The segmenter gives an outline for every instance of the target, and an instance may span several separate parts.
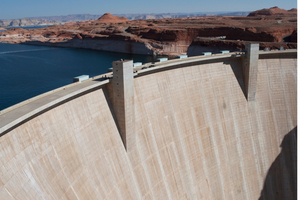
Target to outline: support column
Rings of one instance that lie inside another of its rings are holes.
[[[259,54],[259,44],[248,43],[245,45],[245,49],[246,53],[243,65],[243,69],[245,86],[246,94],[248,102],[249,101],[255,101],[256,92],[257,84],[258,63]]]
[[[114,111],[116,118],[118,128],[124,145],[127,151],[129,151],[134,148],[135,144],[135,124],[134,101],[134,88],[133,65],[133,60],[127,60],[125,61],[115,61],[112,63],[113,67],[113,103]]]

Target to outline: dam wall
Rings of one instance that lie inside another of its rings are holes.
[[[0,143],[0,199],[173,199],[297,199],[297,144],[296,140],[297,128],[297,63],[296,50],[289,53],[260,52],[258,63],[256,96],[254,101],[247,101],[242,67],[243,63],[243,56],[218,56],[191,58],[163,63],[159,66],[139,71],[134,79],[135,145],[129,152],[125,149],[117,127],[113,107],[113,88],[111,80],[93,79],[40,97],[27,104],[8,110],[0,115],[0,128],[1,132]],[[30,113],[25,115],[19,113]]]

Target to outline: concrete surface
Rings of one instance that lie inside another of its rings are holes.
[[[238,57],[225,57],[205,62],[192,62],[191,58],[187,58],[188,65],[181,64],[177,65],[175,61],[166,62],[158,71],[153,67],[136,76],[134,80],[135,123],[136,145],[130,152],[126,152],[112,112],[111,100],[111,82],[98,86],[91,86],[102,82],[89,81],[78,84],[65,94],[57,93],[62,96],[71,95],[63,101],[56,102],[55,106],[45,110],[11,129],[0,137],[0,199],[158,199],[296,199],[297,156],[296,152],[297,116],[297,55],[285,57],[275,52],[273,56],[267,56],[258,60],[256,101],[247,101],[244,92],[242,65],[242,59]],[[13,118],[4,123],[5,116],[22,116],[26,119],[26,109],[36,110],[59,98],[46,96],[30,103],[27,108],[21,106],[0,115],[0,127],[3,131],[7,124],[14,123]],[[77,91],[82,86],[80,95],[71,94]],[[86,86],[94,88],[85,90]]]
[[[256,92],[257,86],[257,73],[258,69],[259,49],[259,44],[257,43],[247,43],[245,48],[246,54],[244,59],[244,63],[243,70],[244,76],[245,90],[246,96],[248,101],[254,101],[255,99]]]
[[[113,77],[112,81],[113,87],[113,99],[110,101],[113,101],[113,111],[115,115],[116,119],[116,123],[124,145],[127,151],[129,151],[135,147],[135,139],[136,141],[135,132],[135,123],[134,100],[134,86],[133,65],[133,61],[132,60],[128,61],[115,61],[112,63],[113,67]]]

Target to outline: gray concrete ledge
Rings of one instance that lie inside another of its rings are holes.
[[[231,53],[222,54],[224,53],[217,54],[196,56],[179,59],[175,59],[166,61],[162,63],[158,62],[154,63],[146,63],[141,66],[134,68],[138,71],[133,75],[136,76],[141,75],[144,73],[148,73],[155,70],[165,68],[172,67],[178,65],[187,64],[191,65],[191,64],[203,61],[211,61],[224,58],[236,57],[240,57],[245,55],[245,52],[229,52]],[[271,55],[282,54],[280,55],[287,54],[297,54],[297,49],[288,49],[286,50],[281,50],[263,51],[259,51],[259,55]]]
[[[191,64],[203,61],[211,61],[220,59],[233,57],[244,56],[244,52],[231,52],[233,53],[223,54],[214,54],[206,56],[203,55],[199,56],[190,57],[181,59],[175,59],[166,61],[162,63],[157,62],[157,63],[152,64],[148,63],[145,64],[136,68],[139,71],[134,75],[141,75],[144,73],[148,73],[152,71],[154,71],[158,69],[163,69],[164,67],[167,71],[167,68],[172,67],[178,65],[187,65],[187,64],[191,65]],[[145,68],[147,69],[142,69]]]
[[[285,50],[278,50],[264,51],[259,51],[259,55],[274,54],[284,54],[297,53],[297,49],[287,49]]]

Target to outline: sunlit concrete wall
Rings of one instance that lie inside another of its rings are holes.
[[[297,115],[297,58],[265,58],[259,59],[256,100],[248,102],[243,92],[244,88],[241,67],[242,59],[232,58],[165,70],[138,76],[134,79],[135,89],[135,116],[136,146],[129,153],[125,150],[112,113],[110,100],[111,83],[99,89],[69,101],[42,114],[21,125],[0,137],[0,199],[173,199],[270,199],[296,199],[296,137]]]

